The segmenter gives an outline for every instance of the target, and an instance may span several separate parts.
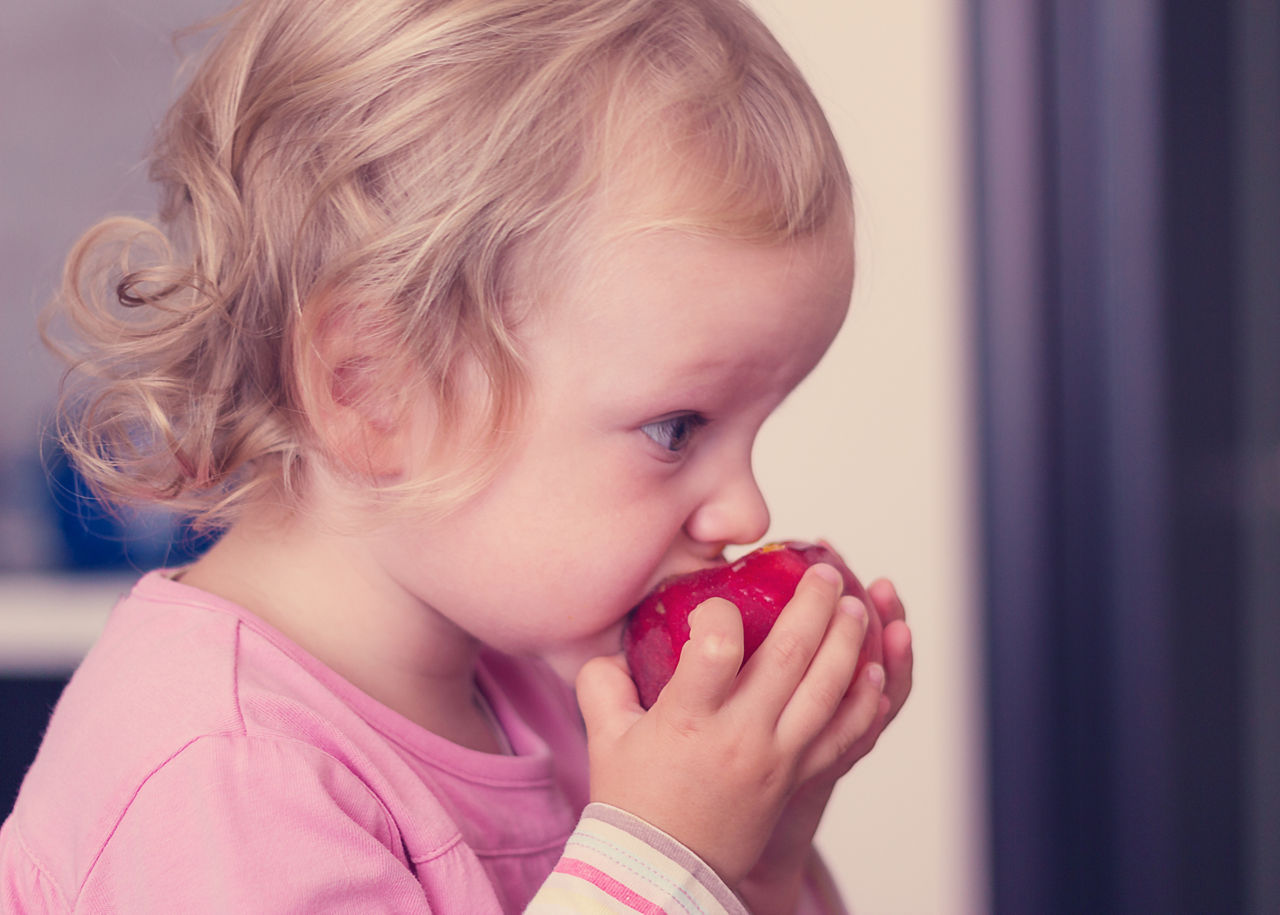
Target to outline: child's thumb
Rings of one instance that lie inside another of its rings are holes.
[[[703,717],[715,714],[732,693],[737,674],[742,664],[744,652],[742,617],[736,606],[724,598],[710,598],[698,606],[690,616],[690,639],[683,645],[676,669],[657,700],[668,709],[696,717]]]
[[[639,702],[638,694],[623,654],[592,658],[580,669],[575,685],[577,699],[589,737],[608,732],[621,730],[644,712]]]

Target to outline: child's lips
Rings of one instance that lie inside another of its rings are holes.
[[[725,565],[728,560],[721,554],[708,560],[700,560],[696,559],[680,563],[652,577],[647,586],[634,602],[636,604],[660,585],[668,580],[709,568]]]
[[[708,568],[725,565],[728,561],[722,553],[710,558],[688,557],[652,575],[640,592],[632,600],[627,614],[618,624],[619,647],[622,643],[622,636],[627,620],[644,599],[666,581]]]

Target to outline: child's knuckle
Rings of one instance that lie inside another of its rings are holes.
[[[771,633],[766,642],[769,660],[783,669],[788,669],[807,664],[810,659],[810,648],[806,641],[799,633],[787,628],[776,628]]]
[[[822,677],[816,679],[810,686],[806,693],[808,701],[814,711],[824,719],[828,718],[844,699],[847,692],[847,682],[829,677]]]

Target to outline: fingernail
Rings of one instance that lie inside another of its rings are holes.
[[[848,614],[855,619],[865,623],[867,618],[867,609],[865,605],[862,601],[851,595],[845,595],[840,600],[839,605],[839,609]]]
[[[878,687],[883,687],[885,676],[884,668],[878,664],[872,664],[868,666],[867,675],[872,684]]]
[[[833,586],[843,586],[843,579],[839,572],[833,567],[823,562],[812,567],[814,571],[814,573]]]

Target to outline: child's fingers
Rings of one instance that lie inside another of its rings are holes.
[[[667,711],[681,712],[692,717],[706,717],[718,711],[732,691],[744,654],[742,615],[731,602],[721,598],[711,598],[699,605],[690,616],[690,638],[683,646],[675,672],[660,694],[657,702]]]
[[[904,704],[912,688],[913,674],[913,656],[910,631],[905,622],[905,607],[893,583],[887,579],[877,579],[868,588],[868,594],[882,623],[882,643],[886,680],[885,693],[889,700],[889,712],[887,720],[891,721],[898,713]]]
[[[775,722],[799,685],[826,635],[843,583],[838,571],[826,564],[818,564],[807,569],[797,585],[794,595],[781,612],[770,631],[746,665],[741,691],[744,703],[753,710],[753,715],[762,719],[772,711],[771,723]]]
[[[824,639],[778,721],[778,733],[785,743],[795,746],[805,744],[824,729],[848,693],[856,668],[858,656],[867,630],[869,610],[862,601],[852,596],[843,596],[838,603]]]
[[[842,774],[870,748],[856,752],[868,738],[873,742],[887,713],[887,702],[883,694],[885,672],[879,664],[869,664],[861,672],[845,699],[827,725],[810,746],[797,772],[799,781],[807,780],[838,766]]]
[[[838,778],[845,774],[858,761],[871,752],[888,723],[890,701],[886,696],[881,695],[875,717],[871,725],[866,731],[845,753],[838,757],[836,763],[826,773],[832,777]]]
[[[887,579],[877,579],[867,588],[867,592],[884,627],[888,627],[893,621],[905,621],[905,607],[892,582]]]
[[[904,704],[912,688],[914,663],[911,632],[906,623],[900,620],[887,625],[882,634],[883,659],[886,673],[885,693],[889,700],[889,721],[896,716]]]
[[[623,654],[592,658],[581,669],[576,679],[576,696],[589,736],[620,733],[643,712],[634,683],[630,675]]]

